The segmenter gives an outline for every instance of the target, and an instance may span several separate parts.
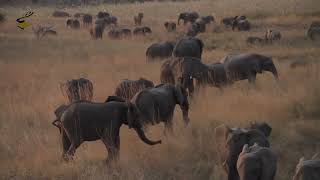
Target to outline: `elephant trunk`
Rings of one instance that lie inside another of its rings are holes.
[[[145,135],[144,131],[140,128],[135,128],[135,130],[137,133],[140,139],[145,143],[149,145],[152,145],[161,144],[161,140],[156,141],[152,141],[148,139]]]

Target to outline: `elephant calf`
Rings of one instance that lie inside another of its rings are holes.
[[[172,54],[175,44],[175,42],[167,41],[166,42],[160,43],[155,43],[148,47],[146,53],[146,57],[147,62],[151,62],[157,59],[164,59],[169,57],[173,55]]]
[[[66,94],[70,103],[77,101],[84,100],[91,101],[93,97],[93,85],[91,81],[87,79],[83,78],[79,78],[81,79],[76,79],[68,80],[66,83],[60,84],[60,88],[63,94]]]
[[[142,124],[157,124],[164,121],[166,129],[172,131],[172,122],[174,111],[176,104],[179,104],[180,108],[181,108],[182,112],[183,119],[186,125],[189,123],[188,110],[189,112],[189,105],[187,95],[185,90],[179,85],[164,84],[160,84],[152,88],[146,89],[141,91],[134,96],[131,101],[137,108],[139,113],[139,119]]]
[[[154,87],[154,83],[152,81],[142,78],[141,78],[137,80],[125,80],[120,83],[117,87],[115,91],[115,95],[122,98],[127,101],[130,101],[134,95],[144,89],[150,88]]]
[[[214,137],[219,158],[221,164],[228,176],[228,180],[239,180],[239,175],[237,169],[237,163],[239,155],[242,150],[244,145],[247,144],[251,147],[255,143],[262,147],[270,147],[269,141],[265,135],[261,131],[254,129],[230,128],[224,124],[215,128],[214,133]]]
[[[85,141],[91,141],[102,140],[108,151],[107,163],[119,159],[120,141],[120,128],[122,124],[126,124],[135,130],[142,141],[149,145],[161,144],[161,141],[150,141],[145,135],[141,123],[137,119],[137,111],[133,105],[129,103],[121,102],[95,103],[87,102],[77,102],[68,106],[64,111],[59,120],[56,120],[54,125],[61,129],[63,149],[63,157],[66,161],[72,158],[77,148]]]
[[[296,167],[295,174],[293,178],[293,180],[319,180],[320,178],[320,160],[318,159],[316,159],[316,155],[310,160],[306,160],[302,157]]]
[[[240,180],[274,180],[275,178],[277,167],[277,160],[278,160],[277,156],[271,149],[266,147],[262,147],[255,143],[254,145],[249,147],[248,144],[244,144],[242,151],[239,155],[239,157],[237,163],[237,169],[239,174]]]

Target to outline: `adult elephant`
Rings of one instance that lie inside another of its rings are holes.
[[[239,175],[237,169],[237,165],[238,157],[242,150],[244,145],[247,144],[251,147],[255,143],[262,147],[268,147],[270,146],[269,142],[267,138],[260,130],[253,129],[230,128],[224,124],[215,128],[214,136],[216,144],[218,155],[220,159],[221,164],[228,176],[228,180],[239,180]]]
[[[273,74],[276,79],[278,79],[278,73],[276,68],[271,57],[268,57],[263,55],[252,53],[246,53],[244,54],[236,55],[226,58],[225,62],[224,62],[227,75],[228,81],[233,82],[246,79],[251,83],[254,83],[256,79],[256,75],[263,72],[264,71],[269,71]]]
[[[277,156],[271,149],[266,147],[262,147],[255,143],[254,145],[249,147],[248,144],[244,145],[243,149],[239,156],[237,163],[237,168],[240,178],[240,180],[274,180],[275,178],[277,167],[277,160],[278,160]]]
[[[199,14],[196,12],[182,12],[184,13],[180,13],[178,19],[178,25],[180,24],[180,20],[183,20],[184,24],[184,25],[188,23],[188,22],[193,23],[194,23],[197,18],[199,18]]]
[[[202,63],[199,59],[191,57],[183,57],[181,58],[172,58],[168,60],[162,64],[160,77],[161,83],[168,83],[172,84],[181,83],[181,84],[183,88],[188,90],[189,95],[192,96],[194,91],[194,85],[193,80],[195,80],[197,89],[198,89],[202,86],[209,84],[214,84],[214,80],[212,76],[213,72],[213,70],[206,65]]]
[[[69,80],[65,83],[60,84],[60,89],[62,93],[62,94],[66,94],[69,101],[69,103],[71,103],[77,101],[84,100],[91,101],[93,97],[93,85],[91,81],[87,79],[83,78],[79,78],[81,79],[75,79]]]
[[[92,15],[88,14],[84,14],[83,17],[82,21],[83,19],[83,25],[86,27],[90,26],[91,24],[92,26],[92,22],[93,18]]]
[[[131,101],[136,107],[139,113],[139,121],[146,125],[149,124],[157,124],[163,121],[167,130],[172,131],[172,122],[174,111],[176,104],[177,104],[181,107],[183,119],[186,125],[189,123],[188,110],[189,112],[189,105],[186,91],[179,85],[164,84],[160,84],[152,88],[146,89],[141,91],[134,96]]]
[[[119,159],[120,141],[120,128],[124,123],[136,131],[140,139],[147,144],[150,145],[160,144],[162,141],[152,141],[147,138],[144,133],[141,122],[137,119],[138,115],[137,111],[131,103],[120,102],[95,103],[82,101],[71,104],[64,110],[60,118],[54,121],[54,125],[58,127],[61,133],[63,148],[63,157],[66,161],[73,157],[77,148],[85,141],[91,141],[102,140],[108,151],[107,163]]]
[[[293,180],[316,180],[320,179],[320,159],[316,159],[317,154],[316,154],[309,160],[305,160],[305,158],[304,157],[300,158],[299,162],[296,167],[295,174],[293,178]]]
[[[229,84],[226,73],[223,63],[217,62],[219,63],[214,63],[207,65],[213,70],[212,73],[213,73],[212,76],[214,80],[212,85],[216,87],[222,88],[223,87],[228,85]]]
[[[177,42],[173,50],[172,55],[175,57],[195,57],[201,59],[202,54],[204,45],[202,41],[202,40],[199,39],[194,37],[184,37],[177,41]]]
[[[168,57],[172,56],[172,52],[174,48],[175,44],[175,42],[167,41],[166,42],[160,43],[155,43],[148,47],[146,53],[146,57],[147,62],[151,62],[156,60],[157,59],[161,60],[162,59],[168,58]]]
[[[115,91],[115,95],[122,98],[127,101],[130,101],[134,95],[144,89],[150,88],[154,87],[154,83],[152,81],[142,78],[137,79],[139,80],[124,80],[117,86]]]

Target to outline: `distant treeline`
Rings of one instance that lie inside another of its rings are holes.
[[[175,1],[190,1],[188,0],[0,0],[0,5],[6,5],[4,4],[11,5],[17,5],[21,4],[22,5],[27,4],[46,5],[67,5],[71,6],[90,5],[97,5],[105,3],[111,4],[128,3],[135,3],[152,2],[156,2]]]

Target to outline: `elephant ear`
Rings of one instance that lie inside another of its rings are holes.
[[[138,113],[137,109],[133,103],[128,102],[127,104],[128,108],[127,115],[127,121],[129,129],[133,127],[135,123],[136,124],[138,124],[134,122],[136,121],[138,117]]]
[[[66,110],[68,106],[64,104],[63,104],[59,106],[54,112],[57,118],[60,119],[60,118],[65,110]]]

